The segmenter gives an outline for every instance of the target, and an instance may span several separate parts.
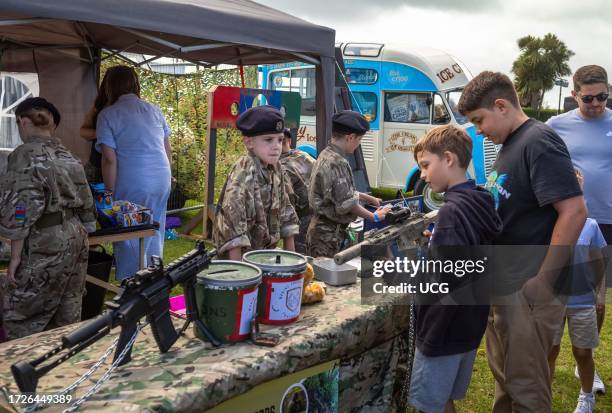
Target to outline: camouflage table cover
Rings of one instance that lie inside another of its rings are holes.
[[[303,307],[299,321],[286,326],[264,327],[266,331],[282,334],[281,344],[271,348],[256,346],[247,342],[215,348],[195,338],[190,328],[186,337],[181,337],[167,354],[159,353],[149,327],[145,327],[135,342],[131,362],[116,369],[107,382],[81,407],[80,411],[111,412],[158,411],[201,412],[267,381],[334,359],[343,359],[341,370],[341,411],[389,411],[372,406],[372,396],[369,392],[376,390],[379,397],[390,398],[389,375],[385,370],[394,369],[398,358],[397,339],[409,326],[409,306],[371,306],[361,305],[359,281],[355,285],[340,287],[328,287],[328,295],[323,302]],[[73,330],[76,326],[68,326],[0,345],[0,411],[9,407],[6,396],[19,393],[10,371],[10,365],[19,360],[30,360],[48,351],[58,344],[62,335]],[[112,333],[50,372],[39,383],[38,392],[57,392],[74,382],[94,364],[117,336],[119,328]],[[103,371],[98,371],[77,389],[75,397],[79,397],[102,376]],[[66,406],[46,407],[45,412],[62,411]],[[105,370],[111,363],[112,355],[100,370]],[[349,409],[342,408],[343,400],[352,405]],[[377,365],[375,360],[385,363],[386,367]]]

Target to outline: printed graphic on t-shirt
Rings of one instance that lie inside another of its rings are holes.
[[[487,179],[487,183],[485,184],[485,188],[490,191],[494,199],[495,203],[495,209],[497,210],[499,206],[500,196],[503,196],[506,200],[510,198],[511,194],[503,185],[506,183],[508,176],[507,174],[502,174],[498,175],[497,171],[493,170],[489,175]]]

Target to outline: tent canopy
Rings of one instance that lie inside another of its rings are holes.
[[[104,0],[3,0],[0,6],[0,46],[2,54],[2,71],[33,71],[40,75],[40,94],[58,105],[67,122],[58,130],[76,135],[84,114],[91,106],[96,93],[96,81],[99,68],[100,49],[105,49],[115,53],[130,52],[150,55],[154,58],[165,56],[178,58],[207,67],[223,64],[238,64],[249,65],[299,60],[317,64],[317,135],[321,143],[317,145],[321,151],[330,132],[334,87],[334,30],[312,24],[293,16],[248,0]],[[67,145],[83,158],[84,149],[75,148],[68,140]],[[79,147],[78,139],[73,143]]]
[[[91,46],[113,50],[126,50],[136,53],[175,56],[186,60],[208,64],[230,63],[259,64],[290,60],[318,60],[321,56],[334,58],[334,44],[335,32],[331,29],[315,25],[293,16],[248,0],[53,0],[5,0],[0,7],[0,21],[2,36],[5,42],[27,43],[38,46]]]

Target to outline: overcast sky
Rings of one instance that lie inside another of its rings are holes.
[[[336,29],[336,41],[371,42],[405,42],[439,48],[461,59],[474,75],[484,70],[500,71],[510,75],[512,63],[518,55],[517,39],[526,35],[542,36],[549,32],[557,35],[575,54],[569,62],[572,71],[585,64],[599,64],[606,68],[612,78],[612,2],[608,0],[518,0],[508,1],[486,0],[255,0],[261,3],[281,10],[314,23]],[[556,109],[558,102],[558,86],[546,94],[544,104]],[[563,89],[564,96],[569,94],[569,90]]]

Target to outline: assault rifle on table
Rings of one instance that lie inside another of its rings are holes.
[[[418,213],[411,214],[410,208],[394,206],[387,214],[385,220],[389,225],[383,228],[370,230],[364,236],[364,241],[361,242],[341,251],[334,256],[334,260],[336,264],[340,265],[358,256],[361,254],[361,247],[365,246],[385,244],[396,239],[401,249],[414,245],[414,241],[423,238],[422,234],[431,223],[435,222],[437,215],[437,211],[433,211],[426,214]]]
[[[194,249],[171,263],[165,269],[160,257],[152,257],[152,264],[146,269],[137,272],[134,276],[123,281],[122,285],[123,291],[107,304],[108,310],[97,318],[80,327],[76,330],[62,337],[62,344],[44,355],[30,362],[20,361],[11,366],[12,373],[20,390],[24,393],[34,393],[40,378],[57,366],[108,334],[114,327],[121,326],[121,331],[115,354],[115,361],[131,341],[137,330],[138,322],[145,316],[150,324],[154,338],[161,353],[167,352],[189,325],[193,321],[201,333],[215,346],[221,345],[200,319],[195,294],[196,275],[208,267],[216,251],[206,252],[203,242],[199,241]],[[179,284],[183,286],[186,302],[186,321],[178,333],[170,317],[169,296],[173,287]],[[131,361],[131,348],[128,348],[119,366]],[[64,350],[69,351],[43,366],[37,367]]]

